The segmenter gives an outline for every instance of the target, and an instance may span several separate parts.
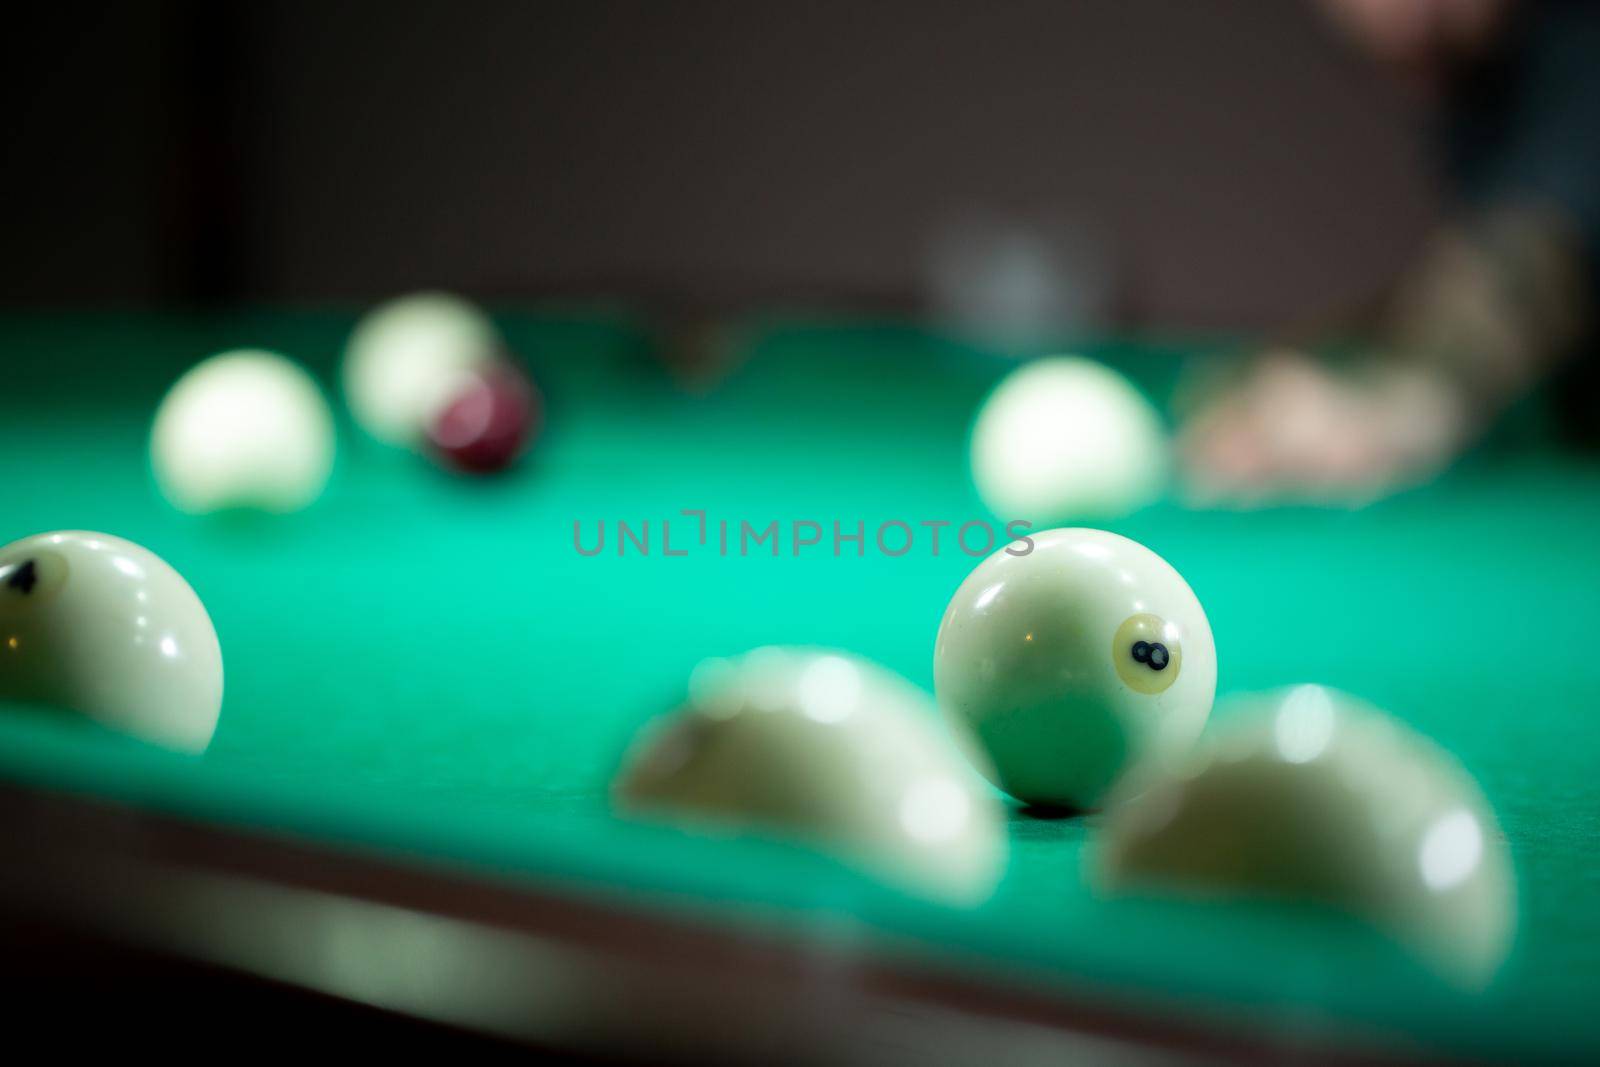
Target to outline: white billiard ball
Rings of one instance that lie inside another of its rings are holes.
[[[1111,519],[1127,514],[1157,499],[1168,479],[1171,446],[1160,417],[1148,400],[1120,374],[1096,362],[1079,357],[1051,357],[1032,361],[1005,377],[981,406],[971,434],[971,465],[975,484],[986,506],[1003,519],[1024,519],[1040,524]]]
[[[1083,527],[1048,530],[1002,548],[977,566],[957,590],[941,621],[935,648],[935,693],[946,714],[980,741],[1000,787],[1023,802],[1077,809],[1096,808],[1113,788],[1195,743],[1211,709],[1218,675],[1211,627],[1197,597],[1176,570],[1148,548],[1118,535]]]
[[[398,298],[374,308],[359,321],[347,344],[343,365],[345,395],[356,422],[375,438],[399,446],[420,447],[431,424],[477,372],[484,371],[504,357],[500,335],[487,315],[468,300],[445,293],[421,293]]]
[[[1007,846],[999,800],[966,763],[925,694],[897,675],[853,655],[812,649],[765,648],[735,660],[710,660],[695,671],[686,707],[645,729],[625,760],[615,784],[616,803],[626,812],[662,818],[690,828],[763,831],[809,843],[915,892],[957,903],[972,904],[988,896],[998,879]]]
[[[1095,877],[1108,889],[1169,889],[1195,896],[1278,896],[1317,901],[1367,918],[1448,976],[1475,988],[1490,979],[1507,955],[1515,927],[1515,886],[1509,850],[1480,787],[1447,752],[1398,721],[1340,692],[1309,685],[1239,700],[1214,736],[1145,792],[1112,810],[1093,855]]]
[[[330,408],[312,377],[293,361],[269,351],[239,350],[215,355],[192,368],[173,385],[156,412],[150,443],[152,467],[163,494],[179,509],[197,514],[240,507],[284,513],[301,510],[322,494],[331,473],[334,453],[334,426]]]
[[[145,740],[183,751],[205,750],[217,725],[223,693],[223,665],[217,635],[203,604],[182,577],[155,554],[126,540],[99,533],[68,531],[36,535],[0,548],[0,699],[65,708]]]

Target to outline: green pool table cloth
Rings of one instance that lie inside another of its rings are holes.
[[[975,561],[950,542],[889,558],[871,543],[879,523],[988,519],[966,472],[966,433],[976,405],[1009,364],[910,325],[797,317],[752,321],[741,362],[713,387],[686,391],[654,362],[641,324],[622,312],[525,308],[499,316],[548,396],[549,427],[528,463],[496,480],[457,478],[363,438],[340,412],[340,455],[325,498],[297,516],[185,517],[158,498],[145,454],[149,420],[164,389],[194,359],[229,346],[273,347],[306,361],[337,400],[336,358],[353,316],[342,309],[188,317],[124,314],[11,316],[0,321],[0,543],[52,528],[100,529],[146,545],[181,570],[208,605],[223,644],[228,686],[218,734],[202,758],[164,753],[37,709],[0,706],[0,775],[15,782],[523,881],[632,906],[849,936],[1039,985],[1069,984],[1100,997],[1245,1025],[1317,1024],[1432,1053],[1523,1057],[1600,1054],[1600,776],[1596,772],[1600,661],[1586,646],[1600,591],[1600,462],[1557,451],[1543,439],[1537,407],[1435,484],[1362,509],[1188,510],[1169,500],[1110,526],[1160,552],[1183,573],[1206,607],[1219,647],[1219,696],[1311,680],[1346,689],[1392,712],[1449,749],[1476,775],[1498,813],[1518,870],[1520,925],[1512,959],[1485,993],[1455,991],[1361,922],[1276,901],[1194,905],[1155,897],[1102,899],[1084,882],[1083,855],[1097,818],[1046,818],[1010,809],[1011,860],[997,895],[977,910],[953,910],[903,894],[824,856],[771,841],[696,838],[612,817],[607,783],[636,727],[677,702],[697,661],[775,643],[849,648],[931,688],[933,640],[944,604]],[[865,524],[865,552],[816,550],[723,554],[696,543],[689,510],[715,522]],[[1079,346],[1164,395],[1186,357],[1217,345],[1120,341]],[[652,552],[580,554],[573,535],[622,522],[653,527]],[[660,552],[663,521],[687,555]]]

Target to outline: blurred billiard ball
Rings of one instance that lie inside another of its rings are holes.
[[[1150,889],[1195,897],[1280,897],[1320,903],[1355,914],[1384,929],[1453,981],[1476,988],[1493,976],[1507,955],[1515,926],[1515,886],[1509,850],[1481,789],[1452,756],[1402,723],[1345,694],[1312,684],[1235,699],[1211,738],[1109,813],[1093,855],[1093,873],[1104,888],[1115,891]]]
[[[1078,356],[1035,359],[1004,378],[980,408],[971,433],[971,467],[976,486],[987,507],[1003,519],[1025,519],[1040,524],[1116,519],[1152,502],[1164,488],[1170,466],[1168,437],[1156,409],[1126,378],[1102,364]]]
[[[424,444],[428,427],[474,373],[499,361],[502,345],[498,330],[485,312],[469,301],[448,293],[428,292],[400,297],[375,307],[360,319],[347,342],[342,371],[345,396],[356,422],[375,439],[394,445],[414,448]]]
[[[284,513],[305,508],[319,497],[328,482],[334,458],[334,431],[331,411],[319,387],[307,372],[287,357],[267,351],[241,350],[218,354],[194,366],[173,385],[156,412],[150,439],[151,462],[159,487],[173,505],[192,514],[244,507]]]
[[[1088,528],[1063,528],[1031,535],[1031,546],[1014,542],[979,564],[957,590],[942,619],[935,646],[935,687],[940,705],[960,727],[971,730],[988,755],[997,785],[1023,802],[1080,810],[1098,807],[1114,787],[1193,745],[1206,721],[1214,698],[1217,668],[1213,636],[1202,606],[1179,572],[1151,550],[1122,536]]]
[[[218,722],[223,692],[223,667],[220,646],[211,619],[195,592],[171,566],[141,546],[106,534],[66,531],[36,535],[0,548],[0,698],[71,710],[144,740],[195,753],[206,749]]]
[[[669,821],[692,831],[760,831],[810,844],[915,892],[966,905],[987,898],[998,880],[1007,846],[999,800],[963,759],[922,691],[882,667],[846,653],[804,648],[764,648],[737,659],[708,661],[695,670],[686,706],[644,729],[624,762],[613,788],[619,808],[632,815]]]
[[[427,427],[427,451],[445,466],[468,473],[492,473],[513,465],[542,427],[542,398],[528,375],[507,360],[474,370],[459,380],[455,391]]]

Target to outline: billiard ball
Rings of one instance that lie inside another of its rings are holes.
[[[207,748],[218,721],[223,693],[223,663],[217,635],[203,604],[182,577],[163,560],[140,546],[106,534],[68,531],[36,535],[0,548],[0,698],[70,710],[147,741],[183,751],[198,752]]]
[[[1106,366],[1080,357],[1054,357],[1034,360],[1006,376],[981,406],[972,430],[970,447],[972,472],[979,494],[990,511],[1006,519],[1025,519],[1039,524],[1112,519],[1128,514],[1153,501],[1165,485],[1171,463],[1168,437],[1156,410],[1130,382]]]
[[[613,791],[625,813],[668,820],[689,829],[764,832],[817,846],[911,891],[955,903],[975,903],[988,895],[997,881],[1006,846],[999,801],[965,763],[923,692],[888,670],[846,653],[800,648],[766,648],[734,660],[709,660],[693,673],[687,705],[643,731],[624,762]]]
[[[1091,528],[1049,529],[1007,546],[980,563],[957,589],[943,617],[935,644],[935,687],[939,703],[954,722],[978,738],[1000,788],[1026,803],[1074,809],[1098,807],[1113,788],[1193,744],[1205,723],[1214,698],[1217,664],[1211,628],[1197,597],[1175,569],[1149,549],[1127,538]]]
[[[333,464],[334,432],[331,411],[316,383],[301,367],[279,354],[241,349],[213,356],[188,371],[173,385],[156,412],[150,440],[151,463],[160,489],[177,508],[195,514],[235,508],[255,508],[276,512],[293,512],[315,501],[326,486]]]
[[[342,370],[345,395],[356,422],[377,440],[404,447],[422,447],[429,425],[466,384],[471,374],[498,361],[502,343],[493,322],[477,306],[459,297],[443,293],[421,293],[398,298],[371,310],[359,321],[347,343]]]
[[[1515,924],[1515,887],[1509,851],[1481,789],[1451,755],[1400,722],[1343,693],[1309,684],[1248,698],[1218,717],[1226,726],[1138,796],[1114,807],[1092,853],[1093,875],[1107,891],[1168,890],[1195,896],[1275,896],[1314,901],[1362,916],[1392,935],[1447,977],[1477,987],[1493,975],[1507,955]]]
[[[542,415],[542,401],[530,378],[511,362],[499,362],[471,372],[428,427],[428,451],[446,466],[472,473],[488,473],[502,470],[514,463],[537,433]]]

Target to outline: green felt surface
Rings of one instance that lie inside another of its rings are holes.
[[[210,320],[129,316],[34,316],[0,319],[0,542],[54,528],[100,529],[146,544],[188,576],[214,615],[227,662],[227,697],[215,743],[200,759],[163,754],[30,708],[0,713],[0,774],[156,808],[455,864],[740,923],[778,924],[835,944],[878,943],[976,969],[1215,1018],[1265,1019],[1314,1034],[1325,1023],[1426,1048],[1527,1057],[1600,1050],[1599,778],[1595,772],[1600,660],[1585,651],[1589,615],[1600,601],[1600,465],[1518,439],[1478,455],[1435,485],[1363,510],[1192,511],[1162,503],[1113,526],[1167,556],[1202,598],[1217,636],[1222,694],[1311,680],[1344,687],[1398,714],[1454,752],[1480,779],[1503,823],[1521,878],[1521,925],[1515,955],[1492,988],[1475,996],[1448,989],[1360,924],[1277,904],[1193,905],[1152,899],[1100,900],[1082,882],[1082,858],[1094,821],[1011,816],[1013,858],[997,897],[971,913],[915,901],[805,850],[757,841],[705,841],[611,819],[604,787],[633,729],[677,700],[696,661],[773,642],[843,646],[930,686],[933,637],[946,600],[975,561],[954,550],[836,558],[828,550],[726,558],[693,544],[693,508],[715,520],[885,522],[987,518],[965,472],[965,434],[973,409],[1004,365],[904,326],[794,321],[768,323],[753,336],[749,362],[708,394],[685,393],[649,362],[641,335],[624,316],[524,312],[502,320],[549,394],[550,428],[533,462],[504,480],[460,481],[362,439],[344,420],[336,476],[320,504],[293,518],[190,519],[158,500],[146,463],[147,420],[166,385],[193,359],[226,345],[270,345],[305,359],[328,382],[350,316],[335,311],[237,315]],[[573,525],[651,521],[653,554],[584,558],[573,549]],[[1168,388],[1186,345],[1090,345],[1158,391]],[[689,555],[660,554],[662,519]]]

